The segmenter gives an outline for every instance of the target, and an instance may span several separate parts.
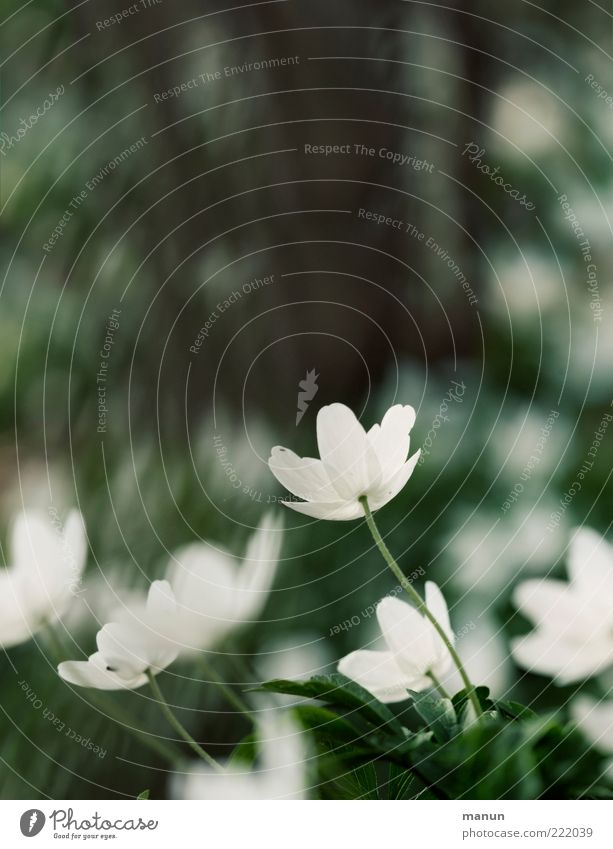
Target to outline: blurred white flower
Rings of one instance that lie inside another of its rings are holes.
[[[556,506],[553,501],[543,500],[537,506],[526,497],[505,514],[470,507],[470,513],[464,509],[454,511],[449,524],[453,529],[442,545],[442,555],[447,573],[458,587],[471,596],[478,592],[490,599],[510,587],[517,579],[519,568],[524,572],[539,572],[546,568],[560,556],[562,550],[561,535],[548,532],[547,525]],[[560,524],[564,530],[564,518]]]
[[[286,712],[276,719],[269,714],[264,714],[258,725],[260,743],[258,767],[252,767],[229,763],[220,773],[198,762],[188,773],[176,773],[171,780],[171,795],[175,798],[190,800],[258,800],[305,799],[308,785],[306,764],[308,751],[303,740],[304,733]]]
[[[317,439],[321,459],[301,458],[288,449],[277,446],[272,449],[269,465],[272,472],[282,485],[304,501],[298,502],[290,500],[281,502],[286,506],[311,517],[323,519],[348,520],[365,516],[359,499],[367,495],[371,511],[379,509],[397,495],[408,481],[419,458],[419,450],[407,461],[410,441],[409,434],[415,421],[415,410],[409,406],[395,405],[388,410],[380,424],[375,424],[367,433],[352,411],[343,404],[335,403],[320,409],[317,418]]]
[[[142,587],[133,586],[129,583],[131,576],[126,574],[125,563],[116,561],[104,565],[104,570],[91,570],[84,576],[78,596],[62,618],[62,623],[65,629],[73,634],[80,631],[98,630],[104,623],[114,621],[121,615],[121,611],[137,607],[142,603]]]
[[[510,318],[529,323],[542,321],[545,314],[549,320],[551,314],[560,310],[560,289],[564,282],[561,271],[553,258],[532,248],[527,248],[519,253],[506,250],[500,252],[492,266],[490,285],[487,290],[486,301],[488,308],[506,320]]]
[[[177,615],[177,608],[172,590],[167,581],[153,581],[145,605],[126,612],[121,621],[106,624],[98,633],[96,639],[98,650],[85,661],[68,661],[59,664],[58,671],[61,677],[69,683],[78,686],[107,690],[136,689],[147,683],[147,671],[157,674],[171,663],[177,656],[179,650],[166,636],[169,625]]]
[[[567,140],[570,125],[557,97],[541,83],[518,75],[509,77],[493,104],[491,141],[497,153],[524,163],[527,157],[540,157],[549,154]]]
[[[11,562],[9,568],[0,571],[0,646],[6,648],[29,640],[37,630],[61,617],[67,609],[78,588],[86,560],[87,544],[83,520],[79,511],[72,511],[63,526],[47,517],[42,512],[28,511],[20,514],[14,522],[9,543]]]
[[[440,679],[450,666],[451,658],[444,643],[432,624],[414,607],[396,598],[387,597],[380,601],[377,607],[377,617],[388,651],[360,650],[352,652],[339,662],[337,670],[370,692],[380,701],[386,703],[397,702],[409,698],[408,689],[421,691],[434,685],[429,673]],[[425,593],[425,603],[453,644],[454,635],[451,629],[447,605],[438,586],[432,582],[426,582]]]
[[[503,630],[488,616],[463,607],[460,613],[454,617],[456,622],[467,623],[456,629],[456,649],[471,681],[489,688],[492,694],[497,697],[502,697],[510,687],[514,678],[514,668],[508,653],[507,641],[503,635]],[[465,687],[457,669],[453,666],[442,680],[445,687],[452,695]]]
[[[519,665],[534,672],[551,676],[558,685],[570,684],[600,673],[613,663],[613,549],[596,531],[578,528],[570,544],[568,561],[569,583],[557,580],[528,580],[515,589],[514,601],[523,614],[534,622],[536,630],[524,637],[515,640],[512,645],[513,656]]]
[[[613,701],[598,700],[585,696],[580,696],[571,703],[571,715],[573,720],[583,733],[587,740],[597,748],[606,754],[613,755]]]
[[[265,681],[276,679],[286,679],[290,680],[307,679],[313,676],[324,674],[332,661],[329,650],[329,643],[324,637],[312,632],[302,632],[287,634],[264,643],[257,658],[258,677]]]
[[[282,521],[269,512],[264,517],[249,541],[242,562],[227,551],[202,542],[188,545],[174,554],[166,576],[176,596],[178,615],[172,621],[172,636],[183,651],[208,649],[223,636],[237,626],[257,620],[268,598],[275,575],[283,536]]]

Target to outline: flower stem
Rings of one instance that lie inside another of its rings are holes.
[[[152,672],[149,668],[146,673],[150,686],[155,698],[159,705],[162,712],[169,723],[176,732],[181,736],[194,752],[210,766],[217,771],[223,771],[221,765],[199,745],[196,741],[189,733],[175,715],[166,701],[158,684]]]
[[[409,596],[420,613],[428,619],[435,629],[446,647],[462,679],[463,683],[477,716],[482,716],[482,710],[475,689],[468,676],[459,656],[447,634],[436,618],[431,612],[424,601],[403,573],[384,541],[377,527],[366,496],[361,496],[360,501],[364,510],[367,525],[380,552],[400,585]]]
[[[443,698],[451,700],[451,696],[434,673],[431,670],[426,673],[432,682],[434,687]]]
[[[255,719],[248,705],[238,696],[234,692],[219,676],[206,659],[202,658],[201,662],[206,675],[210,677],[211,681],[220,691],[224,695],[228,702],[234,706],[238,712],[242,714],[251,721],[255,723]]]

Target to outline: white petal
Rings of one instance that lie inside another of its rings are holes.
[[[177,616],[175,622],[175,636],[182,648],[188,650],[208,649],[232,626],[234,619],[234,607],[238,568],[237,560],[227,552],[206,543],[196,543],[187,546],[174,553],[167,575],[177,598]]]
[[[368,432],[368,438],[376,453],[382,470],[382,478],[386,480],[393,476],[406,461],[408,454],[410,441],[409,434],[415,422],[415,410],[410,406],[396,405],[387,410],[380,426],[376,425]]]
[[[282,538],[282,522],[274,517],[271,512],[264,516],[258,528],[249,541],[244,560],[238,570],[234,614],[237,621],[253,621],[258,617],[267,601],[275,575]]]
[[[613,645],[588,639],[583,644],[561,639],[558,633],[540,629],[511,642],[512,655],[518,664],[530,671],[552,677],[558,685],[574,683],[598,674],[613,662]]]
[[[425,585],[425,603],[445,632],[452,645],[455,643],[455,636],[451,627],[447,605],[440,589],[434,582],[428,581]],[[437,676],[443,673],[451,664],[452,659],[444,642],[432,625],[431,632],[431,637],[434,642],[434,650],[437,656],[436,664],[431,668]]]
[[[518,584],[513,593],[513,602],[523,615],[529,619],[536,625],[542,624],[565,627],[576,617],[578,610],[577,600],[568,583],[557,580],[547,579],[542,580],[531,579]]]
[[[172,562],[167,572],[167,577],[173,589],[179,606],[191,612],[207,617],[212,617],[222,621],[230,615],[233,594],[235,590],[238,565],[237,559],[223,549],[204,543],[194,543],[180,549],[173,554]]]
[[[349,408],[342,404],[336,403],[320,409],[317,418],[317,436],[320,456],[334,488],[342,499],[349,500],[357,499],[379,483],[381,476],[381,469],[375,453],[362,426]]]
[[[7,648],[29,640],[37,628],[31,623],[28,615],[30,611],[25,585],[16,569],[0,569],[0,647]]]
[[[396,662],[394,654],[390,651],[359,650],[353,652],[341,659],[338,665],[338,671],[370,692],[375,698],[384,703],[390,703],[402,701],[409,698],[408,689],[422,690],[432,685],[430,679],[421,676],[413,677],[402,671]]]
[[[168,617],[175,617],[177,608],[176,600],[170,583],[166,580],[157,580],[152,583],[148,594],[146,606],[146,612],[152,626],[165,624]]]
[[[99,653],[95,653],[86,661],[69,661],[60,663],[58,667],[58,673],[67,682],[76,686],[106,690],[135,689],[147,683],[147,677],[143,675],[135,676],[130,679],[125,679],[107,670],[104,665],[104,661]]]
[[[69,563],[69,567],[73,574],[72,578],[75,584],[82,574],[86,562],[88,545],[85,524],[82,514],[77,510],[72,510],[67,517],[64,528],[64,538],[65,556]]]
[[[0,647],[6,649],[28,641],[32,638],[38,629],[16,611],[14,614],[7,617],[2,617],[0,624]]]
[[[375,488],[369,495],[369,505],[372,511],[378,510],[394,498],[404,487],[410,478],[415,468],[421,453],[421,448],[402,466],[394,476],[385,483]]]
[[[237,767],[226,767],[223,773],[218,773],[204,766],[192,767],[187,775],[175,774],[172,783],[172,793],[174,798],[186,800],[196,800],[225,801],[230,800],[243,801],[247,800],[262,801],[266,798],[264,794],[261,779],[254,775],[246,768],[242,771]]]
[[[248,541],[244,561],[277,561],[283,538],[283,520],[276,512],[270,511],[264,515],[257,528]]]
[[[69,588],[69,580],[64,566],[63,539],[61,535],[42,514],[31,511],[20,514],[14,522],[11,540],[11,550],[15,572],[23,583],[24,600],[29,610],[39,615],[54,619],[57,614],[56,605],[64,600]]]
[[[262,768],[261,772],[265,774],[285,772],[289,783],[295,783],[289,779],[297,772],[302,774],[306,755],[305,735],[302,729],[287,711],[277,708],[272,712],[264,712],[258,721],[259,759]]]
[[[605,592],[613,593],[613,549],[601,535],[588,528],[579,528],[575,532],[570,544],[568,560],[568,568],[570,579],[578,588],[594,595]]]
[[[317,501],[329,502],[338,500],[338,494],[333,486],[321,460],[310,458],[301,458],[287,448],[277,446],[272,449],[269,465],[272,472],[279,481],[287,490],[300,498]]]
[[[412,677],[423,677],[439,657],[432,635],[433,627],[415,608],[399,599],[387,597],[377,605],[377,617],[386,643],[395,656],[397,663],[405,673]]]
[[[24,511],[15,518],[11,533],[11,552],[13,564],[17,570],[24,569],[29,572],[34,571],[39,564],[39,560],[58,562],[60,558],[60,545],[59,534],[43,514],[36,511]]]
[[[4,649],[29,641],[39,628],[42,622],[29,620],[24,604],[24,600],[17,595],[13,594],[13,590],[8,581],[0,579],[0,647]]]
[[[99,651],[103,658],[106,666],[117,673],[120,677],[128,679],[143,672],[151,666],[157,665],[158,655],[162,637],[155,635],[144,626],[134,623],[111,623],[104,626],[98,633],[96,638]]]
[[[437,584],[431,581],[427,581],[425,585],[425,600],[427,607],[442,627],[453,645],[455,636],[450,623],[448,608],[447,604],[441,591]]]
[[[613,754],[613,701],[597,701],[584,695],[574,700],[571,705],[571,714],[575,722],[580,728],[588,740],[602,751],[608,754]]]
[[[364,512],[360,503],[357,500],[353,501],[339,501],[331,503],[286,501],[280,502],[285,506],[295,511],[316,519],[339,520],[352,520],[358,518],[364,517]]]

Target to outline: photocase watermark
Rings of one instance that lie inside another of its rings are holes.
[[[20,820],[20,829],[22,834],[26,837],[33,837],[39,834],[42,830],[45,824],[46,818],[43,812],[39,809],[29,809],[22,814]]]
[[[431,426],[421,447],[421,454],[417,462],[422,465],[429,454],[434,442],[437,438],[440,427],[445,423],[450,421],[448,414],[450,404],[455,403],[462,403],[466,387],[465,383],[453,380],[450,387],[439,406],[439,410],[432,422]]]
[[[158,6],[162,4],[163,0],[138,0],[138,1],[105,19],[96,21],[96,30],[103,31],[113,26],[121,23],[127,18],[137,14],[143,10]]]
[[[255,277],[243,284],[241,288],[233,291],[225,298],[217,303],[215,309],[211,312],[194,339],[189,351],[194,354],[198,354],[202,346],[208,337],[214,326],[223,314],[245,296],[262,289],[274,283],[275,275],[271,274],[263,277]]]
[[[306,377],[298,383],[299,389],[297,403],[296,426],[300,423],[310,404],[314,400],[319,388],[317,382],[319,375],[313,369],[306,372]]]
[[[596,93],[597,98],[603,100],[608,107],[613,110],[613,98],[603,86],[595,79],[593,74],[588,74],[584,81],[589,84],[590,88],[594,90]]]
[[[600,421],[599,426],[593,433],[592,442],[572,484],[559,500],[559,509],[550,513],[550,520],[547,525],[547,532],[552,533],[558,526],[566,511],[576,495],[582,488],[583,482],[593,468],[594,462],[613,416],[611,413],[604,413]],[[613,400],[609,406],[613,409]]]
[[[401,231],[417,241],[423,243],[425,247],[433,252],[450,270],[460,285],[470,305],[474,306],[478,304],[478,299],[468,280],[458,264],[445,248],[440,245],[432,236],[426,237],[425,233],[421,231],[412,223],[376,211],[359,208],[357,212],[357,218]]]
[[[434,164],[424,159],[418,158],[414,154],[395,151],[383,146],[378,148],[359,143],[329,144],[318,144],[304,143],[304,155],[331,156],[349,155],[372,158],[378,158],[402,167],[407,167],[418,172],[425,171],[432,173],[434,169]]]
[[[593,259],[593,254],[591,245],[576,214],[568,201],[567,194],[561,194],[557,198],[562,210],[564,219],[569,223],[578,242],[581,252],[585,267],[587,288],[590,295],[590,309],[592,310],[594,323],[601,322],[603,313],[598,283],[597,267]]]
[[[188,91],[207,86],[223,79],[227,79],[247,73],[265,70],[273,70],[285,67],[298,65],[300,61],[300,55],[271,57],[231,66],[226,66],[222,69],[217,69],[213,71],[206,71],[165,90],[155,93],[153,99],[155,103],[161,103],[170,99],[177,98]]]
[[[109,372],[109,361],[115,340],[115,334],[120,325],[119,318],[122,310],[114,309],[107,319],[106,330],[106,334],[102,346],[99,352],[99,367],[96,375],[97,393],[97,433],[106,433],[107,429],[107,419],[109,411],[107,399],[107,384]]]
[[[528,199],[525,194],[520,194],[519,189],[515,189],[511,183],[505,180],[501,173],[499,165],[492,167],[483,161],[486,155],[485,148],[481,147],[478,143],[473,141],[466,143],[461,156],[467,156],[472,165],[498,186],[514,200],[529,211],[535,210],[535,204]]]
[[[247,496],[252,500],[259,503],[274,504],[289,500],[302,501],[299,498],[291,494],[282,495],[266,494],[262,492],[259,488],[255,487],[244,481],[231,460],[229,454],[227,447],[221,434],[217,433],[213,435],[213,445],[217,459],[232,489],[238,491]]]
[[[149,143],[148,140],[142,136],[107,163],[99,172],[86,182],[84,186],[70,201],[49,237],[42,247],[46,253],[50,253],[65,233],[72,219],[91,194],[110,173]]]
[[[152,819],[144,820],[141,816],[127,819],[118,818],[113,820],[107,819],[96,811],[89,817],[76,819],[72,808],[54,810],[49,815],[49,820],[53,825],[54,832],[61,828],[66,831],[65,835],[54,833],[54,837],[64,837],[79,838],[83,836],[78,832],[85,832],[84,839],[100,838],[105,839],[118,836],[113,832],[140,831],[152,831],[158,828],[159,821]]]
[[[513,504],[517,502],[524,489],[524,483],[529,481],[536,467],[540,464],[544,449],[550,436],[553,426],[559,415],[559,411],[552,409],[549,414],[544,425],[540,430],[540,434],[533,450],[520,475],[520,480],[514,484],[501,507],[501,511],[504,513],[508,512]]]
[[[338,635],[341,631],[346,632],[352,628],[360,624],[364,619],[369,620],[376,612],[377,606],[382,599],[369,605],[358,614],[354,614],[351,618],[331,627],[329,633],[330,636]],[[423,567],[419,567],[410,574],[406,576],[409,583],[411,584],[420,578],[424,577],[426,573]],[[398,585],[390,591],[382,598],[393,598],[399,595],[403,592],[402,586]]]
[[[4,132],[0,132],[0,155],[6,156],[8,151],[15,147],[44,116],[58,101],[65,94],[65,87],[62,85],[57,87],[55,91],[50,92],[48,96],[36,110],[36,111],[26,118],[20,118],[20,127],[11,134]]]
[[[26,700],[31,704],[33,709],[41,712],[42,717],[46,720],[55,731],[76,743],[101,759],[105,758],[107,754],[107,750],[101,746],[93,742],[89,736],[82,735],[58,717],[48,708],[26,680],[22,679],[18,683],[25,695]]]

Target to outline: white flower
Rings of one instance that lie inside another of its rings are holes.
[[[571,715],[574,721],[581,730],[589,742],[606,754],[613,755],[613,701],[598,701],[586,696],[581,696],[573,701],[571,705]]]
[[[308,753],[303,740],[304,734],[288,714],[284,714],[279,720],[265,714],[258,724],[260,744],[257,768],[232,764],[226,765],[221,773],[199,763],[186,773],[176,773],[172,778],[171,791],[174,798],[189,800],[259,800],[306,799],[307,785],[306,764]]]
[[[558,685],[570,684],[600,673],[613,663],[613,549],[597,532],[586,529],[578,529],[570,544],[568,564],[570,583],[557,580],[530,580],[518,585],[513,599],[522,613],[534,622],[536,630],[512,643],[512,654],[519,665],[534,672],[551,676]]]
[[[305,502],[283,501],[284,505],[313,518],[347,520],[363,517],[364,512],[358,498],[367,496],[371,511],[379,509],[396,496],[408,481],[419,458],[420,450],[407,460],[410,442],[409,435],[415,420],[415,410],[409,406],[395,405],[386,412],[381,425],[375,424],[367,433],[352,411],[343,404],[336,403],[320,409],[317,418],[317,439],[321,459],[301,458],[288,449],[277,446],[272,449],[269,465],[272,472],[282,485]]]
[[[56,620],[64,614],[77,589],[86,560],[87,546],[84,524],[81,514],[76,510],[70,513],[63,527],[57,527],[42,513],[31,511],[20,514],[14,522],[9,545],[11,561],[10,568],[0,571],[0,646],[6,648],[26,641],[44,625]]]
[[[173,621],[173,636],[182,650],[206,650],[229,631],[241,624],[256,621],[268,598],[275,575],[282,539],[282,522],[269,513],[265,515],[249,541],[242,562],[225,550],[203,543],[191,544],[175,553],[166,575],[176,596],[178,615]]]
[[[386,597],[377,606],[377,617],[388,651],[366,650],[353,651],[338,663],[338,670],[370,692],[380,701],[386,703],[397,702],[409,698],[407,690],[421,691],[434,685],[428,673],[440,679],[449,667],[451,660],[448,649],[430,621],[412,606],[396,598]],[[453,644],[454,636],[450,624],[447,605],[438,586],[432,582],[426,582],[425,603]]]
[[[59,675],[71,685],[107,690],[135,689],[147,683],[147,671],[157,674],[171,663],[178,655],[178,648],[167,639],[166,632],[177,612],[174,595],[167,581],[153,581],[145,605],[125,612],[122,620],[105,625],[98,633],[96,639],[98,650],[85,661],[71,661],[60,663],[58,669]]]

